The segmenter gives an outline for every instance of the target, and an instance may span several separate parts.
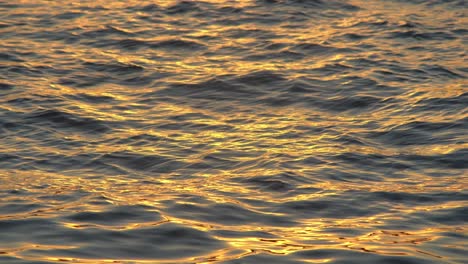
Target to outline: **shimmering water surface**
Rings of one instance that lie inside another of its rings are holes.
[[[336,263],[467,263],[467,238],[468,99],[466,54],[467,36],[467,2],[463,0],[255,0],[233,1],[95,0],[68,1],[42,0],[0,0],[0,263]]]

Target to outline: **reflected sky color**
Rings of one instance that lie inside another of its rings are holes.
[[[0,237],[0,262],[77,263],[326,263],[461,263],[466,255],[466,183],[467,127],[466,8],[458,6],[465,1],[341,1],[260,1],[120,1],[100,0],[72,2],[19,0],[14,3],[0,2]]]

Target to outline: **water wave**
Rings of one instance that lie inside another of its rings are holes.
[[[0,263],[321,263],[466,263],[466,179],[468,148],[467,85],[465,12],[466,1],[378,0],[307,0],[179,1],[152,0],[134,1],[85,0],[65,5],[59,1],[25,0],[18,3],[0,2],[0,255]]]

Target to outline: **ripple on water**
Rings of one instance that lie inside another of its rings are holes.
[[[0,263],[208,263],[465,263],[466,217],[467,97],[465,55],[466,29],[464,22],[466,1],[378,0],[305,0],[183,1],[148,0],[134,1],[84,0],[65,5],[58,1],[24,0],[19,3],[0,3],[0,212]]]
[[[50,249],[29,249],[26,253],[30,256],[44,256],[53,255],[65,258],[75,258],[94,259],[98,258],[139,259],[177,259],[206,254],[222,247],[224,243],[201,231],[172,223],[162,223],[152,227],[137,228],[128,230],[111,230],[93,227],[85,227],[77,229],[69,228],[59,225],[54,221],[39,219],[29,219],[26,220],[1,221],[0,226],[3,235],[1,240],[11,242],[10,246],[24,242],[43,244],[53,246],[59,246],[64,248]],[[82,245],[77,247],[72,245]]]
[[[46,123],[55,127],[59,129],[75,129],[90,133],[103,133],[108,131],[109,127],[103,122],[99,120],[91,118],[83,117],[73,114],[57,110],[40,110],[30,114],[26,117],[30,121],[27,123],[40,125]]]

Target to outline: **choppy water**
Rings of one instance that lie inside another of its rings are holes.
[[[0,263],[16,263],[198,263],[463,263],[467,258],[467,210],[468,102],[466,51],[467,35],[466,0],[374,0],[332,0],[184,1],[88,0],[84,1],[0,0]]]

